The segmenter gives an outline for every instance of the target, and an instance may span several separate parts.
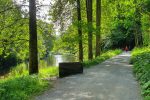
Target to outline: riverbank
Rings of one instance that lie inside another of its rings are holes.
[[[50,78],[59,76],[58,75],[58,67],[50,67],[48,68],[40,69],[38,75],[31,75],[30,77],[27,70],[21,70],[21,68],[16,68],[12,70],[9,74],[4,76],[0,78],[0,100],[30,100],[33,96],[38,94],[45,90],[52,88],[53,85],[52,84],[50,80]]]
[[[41,68],[38,75],[29,76],[28,71],[23,65],[19,65],[21,66],[18,66],[13,69],[12,69],[10,73],[6,75],[1,77],[0,80],[0,100],[27,100],[31,98],[33,96],[45,90],[49,89],[54,86],[53,85],[49,79],[52,77],[57,77],[58,75],[58,67],[53,67]],[[112,51],[108,51],[102,54],[101,57],[96,57],[98,58],[91,60],[93,61],[88,61],[84,62],[84,67],[90,66],[101,63],[103,61],[117,55],[117,54],[121,53],[121,50],[110,50]]]

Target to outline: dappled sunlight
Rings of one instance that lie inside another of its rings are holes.
[[[104,66],[111,67],[113,65],[119,65],[127,67],[131,67],[133,66],[129,64],[129,60],[131,60],[127,57],[130,57],[130,53],[129,52],[127,53],[125,52],[120,55],[108,60],[104,62],[104,64],[108,64]]]
[[[55,88],[52,90],[48,92],[47,92],[37,99],[38,100],[40,100],[40,98],[47,96],[46,98],[49,98],[53,100],[131,100],[142,100],[140,99],[141,97],[134,91],[139,91],[138,89],[138,85],[133,75],[132,68],[131,70],[131,65],[128,64],[128,60],[129,61],[127,56],[124,56],[124,57],[119,55],[119,56],[116,57],[108,60],[103,63],[96,66],[92,68],[86,69],[85,70],[84,74],[67,77],[63,79],[59,79],[56,83],[57,83]],[[122,62],[122,58],[127,63]],[[47,95],[46,95],[47,94],[48,93],[50,95]]]
[[[77,93],[75,92],[70,92],[66,94],[63,94],[63,97],[68,97],[68,95],[73,96],[75,98],[80,98],[89,99],[93,97],[91,94],[91,92],[85,92],[87,91],[82,92],[78,91]]]
[[[67,81],[65,82],[71,85],[76,85],[77,82],[69,81]]]
[[[104,65],[108,67],[108,66],[112,66],[110,65]]]
[[[53,98],[53,100],[77,100],[77,99],[87,99],[87,100],[90,100],[95,97],[94,97],[91,92],[86,92],[85,90],[84,92],[78,91],[78,92],[68,92],[68,93],[63,93],[62,91],[60,95],[61,95],[61,97],[56,97],[56,98]],[[58,92],[55,92],[55,93],[58,93]],[[60,92],[59,92],[60,93]],[[68,98],[69,97],[69,98]]]
[[[141,94],[149,98],[145,100],[150,100],[150,33],[150,0],[0,0],[0,100],[28,100],[32,99],[41,100],[141,100],[140,90],[137,81],[138,81],[142,88]]]

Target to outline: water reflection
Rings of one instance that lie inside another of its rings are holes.
[[[60,62],[73,62],[77,61],[77,57],[76,57],[73,55],[49,55],[48,57],[43,60],[40,60],[40,67],[45,67],[54,66],[58,66]]]

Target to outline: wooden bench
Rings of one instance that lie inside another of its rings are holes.
[[[61,78],[72,75],[79,74],[83,73],[83,68],[82,63],[78,62],[62,62],[64,63],[59,63],[59,77]]]

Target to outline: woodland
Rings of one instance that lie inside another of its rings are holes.
[[[0,100],[27,100],[40,92],[51,88],[52,86],[51,82],[42,79],[58,76],[58,66],[50,66],[42,67],[41,61],[47,57],[51,54],[72,55],[76,57],[77,61],[82,63],[84,67],[89,68],[123,52],[127,47],[131,54],[131,64],[133,64],[133,72],[141,86],[141,93],[144,99],[145,100],[150,100],[150,0],[51,0],[45,4],[41,3],[45,0],[0,0]],[[47,8],[47,13],[45,14],[44,12]]]

